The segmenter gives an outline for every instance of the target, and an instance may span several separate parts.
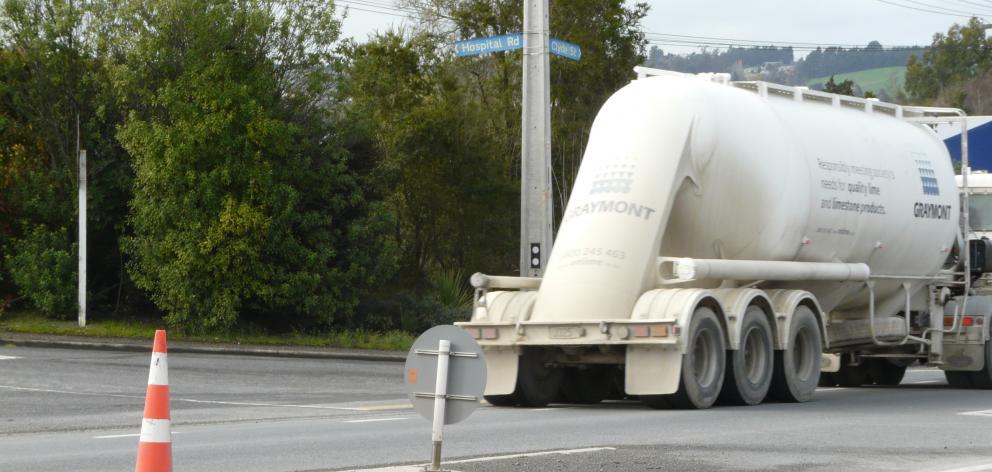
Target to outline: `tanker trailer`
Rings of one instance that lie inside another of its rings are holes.
[[[972,273],[967,250],[955,252],[965,238],[960,229],[959,197],[947,149],[924,122],[961,119],[957,110],[913,108],[760,82],[732,82],[723,74],[688,75],[638,68],[639,78],[615,93],[598,112],[543,278],[473,275],[476,297],[472,320],[460,324],[485,348],[488,369],[487,400],[494,405],[542,405],[555,401],[595,403],[610,395],[611,386],[651,407],[706,408],[716,403],[758,404],[768,396],[787,401],[809,401],[818,384],[898,383],[908,363],[919,361],[945,367],[943,335],[971,337],[968,351],[953,351],[972,360],[955,365],[988,376],[991,367],[973,347],[988,348],[987,314],[982,328],[962,334],[964,312],[979,301],[967,301]],[[951,326],[943,326],[945,310],[950,312]]]

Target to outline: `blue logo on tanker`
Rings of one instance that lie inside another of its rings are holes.
[[[637,165],[633,164],[620,163],[622,164],[609,164],[601,167],[595,175],[590,193],[594,194],[605,193],[630,193],[634,180],[634,171]]]
[[[924,195],[939,196],[940,192],[939,185],[931,162],[924,160],[915,160],[922,184],[922,188]]]
[[[939,184],[931,161],[915,159],[921,182],[923,194],[927,196],[940,196]],[[913,212],[915,218],[945,220],[950,220],[952,207],[946,204],[915,202]]]

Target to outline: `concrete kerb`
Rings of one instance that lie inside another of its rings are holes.
[[[197,343],[176,341],[169,344],[170,353],[186,353],[304,358],[394,362],[405,362],[406,352],[374,351],[365,351],[354,349],[326,348],[315,348],[292,346],[271,346]],[[8,344],[39,347],[146,352],[150,351],[150,340],[103,338],[90,338],[78,336],[61,336],[0,332],[0,345]]]

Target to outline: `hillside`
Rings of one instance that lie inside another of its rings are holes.
[[[892,67],[887,67],[864,70],[855,72],[836,74],[835,81],[839,82],[850,79],[863,91],[871,91],[877,93],[884,88],[891,97],[904,86],[906,67],[902,66],[894,66]],[[807,82],[807,86],[817,89],[822,89],[825,83],[829,80],[829,76],[811,79]]]

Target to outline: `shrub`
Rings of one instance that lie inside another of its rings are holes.
[[[75,249],[68,241],[66,229],[50,230],[42,224],[27,231],[24,238],[14,240],[11,245],[11,253],[6,256],[4,261],[13,280],[20,292],[36,307],[46,314],[62,318],[69,314],[73,306],[76,281],[76,272],[73,267]]]

